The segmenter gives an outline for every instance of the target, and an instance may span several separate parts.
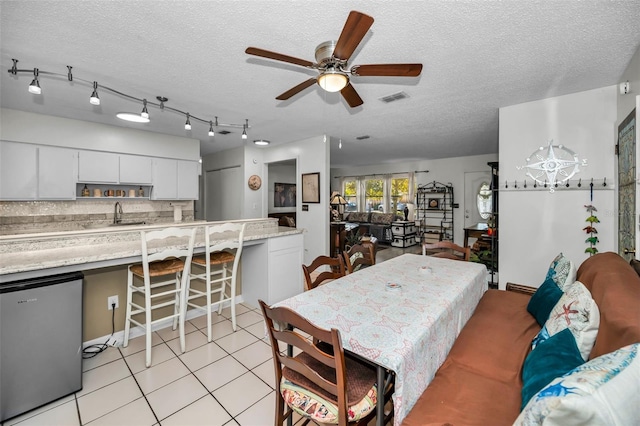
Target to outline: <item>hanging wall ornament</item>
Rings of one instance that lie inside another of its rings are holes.
[[[535,183],[542,184],[547,188],[547,181],[551,193],[553,193],[558,184],[567,181],[580,171],[580,166],[587,166],[587,159],[580,160],[577,154],[570,149],[562,145],[553,145],[553,140],[551,140],[547,147],[541,147],[530,155],[526,160],[526,165],[515,167],[519,170],[526,169],[526,175],[534,180]]]
[[[591,204],[584,206],[589,214],[589,216],[586,220],[589,224],[583,230],[590,236],[584,241],[590,245],[585,249],[585,253],[589,253],[590,256],[592,256],[597,253],[598,253],[598,249],[595,247],[599,240],[597,236],[597,229],[593,225],[600,222],[596,215],[594,213],[598,211],[593,205],[593,181],[590,185],[590,198]]]

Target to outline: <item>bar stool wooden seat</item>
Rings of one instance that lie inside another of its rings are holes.
[[[208,341],[212,341],[212,295],[219,294],[217,305],[219,315],[225,303],[229,303],[231,308],[232,327],[236,332],[236,311],[235,306],[236,284],[239,261],[241,257],[246,223],[224,223],[219,225],[210,225],[205,227],[205,255],[193,257],[189,283],[186,292],[186,299],[185,308],[193,308],[205,311],[207,315],[207,331]],[[204,304],[192,303],[193,299],[204,298]]]
[[[123,347],[128,346],[131,323],[144,328],[146,339],[146,367],[151,366],[151,341],[153,326],[168,319],[173,319],[173,329],[179,326],[181,351],[185,352],[184,313],[184,290],[188,282],[189,272],[193,251],[196,228],[185,228],[171,227],[160,230],[148,231],[141,231],[142,263],[128,266],[127,299]],[[153,315],[153,311],[168,306],[173,306],[172,314],[161,317]],[[145,317],[144,323],[132,318],[143,313]],[[163,276],[171,276],[171,278],[159,281],[156,279]]]

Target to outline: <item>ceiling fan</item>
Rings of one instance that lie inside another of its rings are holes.
[[[246,49],[245,53],[253,55],[299,65],[307,68],[316,69],[320,72],[318,77],[309,79],[297,85],[276,97],[277,100],[286,100],[316,83],[325,90],[331,92],[340,92],[351,108],[362,105],[363,101],[351,84],[349,76],[386,76],[415,77],[420,75],[422,68],[422,64],[380,64],[358,65],[348,68],[348,60],[364,37],[374,21],[372,17],[356,11],[351,11],[337,41],[326,41],[317,46],[315,52],[316,63],[302,59],[258,48],[250,47]]]

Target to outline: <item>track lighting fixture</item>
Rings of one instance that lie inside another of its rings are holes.
[[[146,119],[149,119],[149,114],[147,108],[147,100],[145,99],[143,99],[143,108],[141,113],[140,116]]]
[[[41,94],[41,88],[38,79],[39,72],[38,68],[34,68],[33,73],[34,74],[34,78],[29,86],[29,92],[33,94]]]
[[[339,143],[339,149],[342,149],[342,142],[340,138]]]
[[[90,98],[90,103],[93,105],[100,105],[100,100],[97,92],[98,84],[95,80],[93,83],[93,90],[92,94]]]
[[[185,130],[191,130],[191,119],[205,124],[209,124],[208,136],[214,137],[214,128],[219,126],[226,127],[238,128],[242,127],[242,139],[247,139],[247,130],[250,128],[246,118],[244,124],[222,123],[217,122],[219,117],[215,116],[215,120],[207,120],[194,116],[187,112],[164,105],[169,99],[163,96],[155,96],[158,102],[150,101],[146,98],[142,99],[136,97],[100,84],[100,89],[104,95],[105,91],[136,102],[140,102],[144,105],[140,114],[132,112],[120,112],[116,114],[117,118],[132,122],[141,123],[149,123],[149,115],[148,106],[153,106],[179,114],[186,116]],[[91,105],[100,105],[101,100],[98,95],[98,85],[97,81],[75,78],[72,74],[72,66],[67,65],[66,73],[62,73],[46,71],[42,71],[37,68],[29,69],[18,69],[17,65],[19,61],[16,59],[12,59],[13,64],[8,72],[14,76],[21,74],[29,74],[33,73],[33,79],[28,89],[30,93],[37,94],[42,94],[39,79],[39,75],[47,75],[65,78],[70,82],[79,82],[92,86],[93,90],[90,99]]]

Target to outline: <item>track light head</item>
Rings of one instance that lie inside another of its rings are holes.
[[[245,125],[243,125],[243,128],[242,139],[245,140],[247,139],[247,134],[246,130],[248,126],[248,119],[245,119]]]
[[[188,112],[186,115],[187,119],[186,117],[185,127],[184,125],[185,130],[191,130],[190,115]]]
[[[143,99],[143,107],[142,111],[140,115],[144,118],[149,119],[149,114],[147,108],[147,100],[145,99]]]
[[[209,121],[210,127],[208,134],[208,136],[213,137],[215,134],[213,128],[213,122],[211,121]]]
[[[93,90],[92,94],[90,98],[90,103],[93,105],[100,105],[100,100],[97,92],[98,84],[95,80],[93,83]]]
[[[34,78],[31,83],[28,89],[30,93],[35,94],[41,94],[41,88],[39,84],[38,77],[39,72],[38,68],[34,68]]]

